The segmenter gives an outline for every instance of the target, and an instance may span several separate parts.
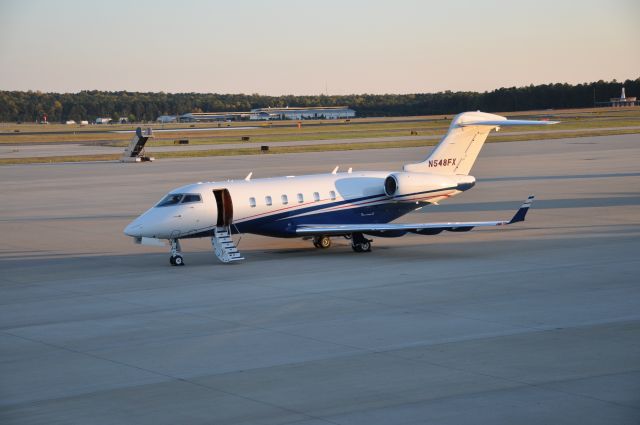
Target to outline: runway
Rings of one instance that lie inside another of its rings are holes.
[[[428,206],[401,221],[507,220],[530,193],[537,196],[526,222],[506,228],[391,239],[374,238],[373,253],[355,254],[344,239],[336,239],[331,250],[315,250],[309,241],[243,236],[238,246],[247,261],[226,266],[215,259],[208,240],[184,241],[186,268],[169,267],[167,249],[137,246],[121,233],[127,223],[174,187],[197,181],[238,179],[253,171],[253,178],[332,171],[336,165],[357,170],[395,170],[426,155],[429,148],[391,149],[276,155],[161,160],[143,164],[100,163],[0,166],[0,230],[4,236],[0,259],[0,422],[8,424],[428,424],[638,424],[640,418],[640,134],[487,144],[472,171],[479,183],[472,190],[438,206]]]

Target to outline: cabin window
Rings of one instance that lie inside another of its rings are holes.
[[[250,197],[249,199],[249,203],[250,207],[254,208],[255,206],[256,208],[256,201],[255,197]]]
[[[332,190],[329,192],[330,198],[331,200],[335,200],[336,198],[336,192]]]
[[[201,202],[201,196],[198,194],[185,194],[181,201],[181,203],[188,203]]]
[[[319,192],[314,192],[313,195],[314,201],[316,202],[320,201],[320,197]]]
[[[271,206],[272,204],[272,197],[270,196],[265,196],[265,203],[267,206]]]
[[[168,206],[175,205],[179,203],[183,196],[183,194],[168,194],[155,206],[159,207],[163,207]]]
[[[298,193],[297,195],[297,199],[298,203],[303,203],[304,201],[304,197],[302,193]]]
[[[288,196],[286,194],[282,194],[284,195],[281,195],[281,201],[283,205],[287,205],[288,203]]]

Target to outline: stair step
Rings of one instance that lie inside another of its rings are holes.
[[[214,236],[212,239],[212,244],[216,255],[221,261],[226,263],[230,262],[239,261],[244,259],[238,250],[231,236],[231,233],[226,229],[216,228],[214,231]]]

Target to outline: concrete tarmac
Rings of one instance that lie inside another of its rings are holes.
[[[335,165],[357,169],[393,170],[425,156],[427,148],[164,160],[149,164],[98,163],[0,166],[0,230],[3,236],[0,263],[0,424],[479,424],[640,424],[640,152],[638,135],[486,144],[472,172],[478,179],[477,187],[439,206],[429,206],[406,217],[402,221],[484,220],[509,218],[529,193],[537,196],[526,222],[505,228],[392,239],[374,238],[373,253],[353,253],[345,239],[335,239],[331,250],[314,250],[310,242],[244,235],[238,245],[247,261],[226,266],[217,261],[207,240],[184,241],[186,267],[170,267],[167,249],[134,245],[122,232],[123,226],[173,188],[189,182],[243,177],[252,170],[254,178],[331,171]]]

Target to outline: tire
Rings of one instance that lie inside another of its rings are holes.
[[[169,260],[171,265],[173,266],[177,265],[175,263],[175,260],[173,256],[170,256],[170,260]]]
[[[356,252],[362,252],[362,248],[361,244],[353,243],[351,246],[353,251]]]
[[[366,240],[360,244],[361,250],[361,252],[371,252],[371,242],[367,240]]]
[[[178,255],[175,256],[171,258],[173,259],[173,264],[176,266],[184,266],[184,261],[182,256]]]
[[[320,238],[319,243],[318,242],[320,248],[324,249],[328,249],[331,245],[331,239],[327,236],[323,236],[325,237]]]

